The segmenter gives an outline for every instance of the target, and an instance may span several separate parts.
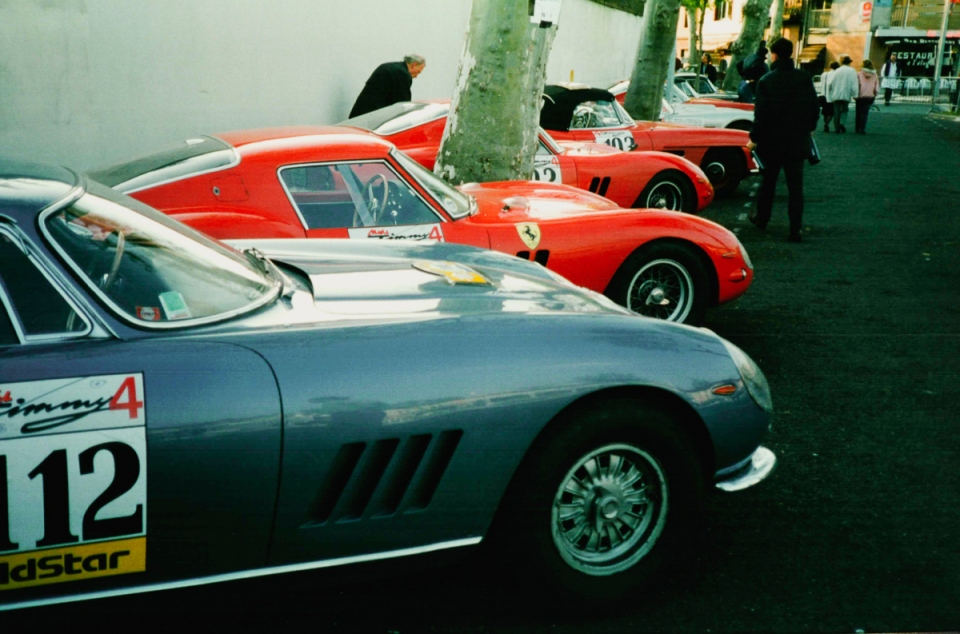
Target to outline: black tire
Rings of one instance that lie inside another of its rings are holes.
[[[691,213],[696,213],[698,204],[695,187],[691,181],[679,172],[665,171],[653,176],[642,191],[633,205],[634,208],[648,208],[669,209]]]
[[[712,303],[709,297],[711,290],[710,278],[704,264],[690,246],[669,242],[662,242],[646,246],[631,254],[618,270],[607,289],[606,295],[617,303],[645,316],[694,325],[702,325],[707,307]]]
[[[527,588],[548,586],[567,596],[591,600],[606,600],[622,597],[651,582],[662,584],[668,577],[663,568],[691,549],[690,534],[703,523],[705,478],[695,450],[682,430],[681,424],[665,411],[631,399],[619,398],[571,409],[550,433],[538,440],[516,474],[496,524],[497,542],[507,562]]]
[[[746,175],[746,162],[741,150],[737,148],[713,148],[706,152],[700,166],[707,176],[713,186],[717,196],[725,196],[730,194],[735,190]]]

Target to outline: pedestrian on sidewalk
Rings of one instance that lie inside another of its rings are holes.
[[[893,90],[899,87],[901,72],[902,72],[897,63],[897,53],[891,53],[887,61],[883,66],[880,73],[881,79],[881,86],[884,90],[884,105],[889,107]]]
[[[823,117],[824,125],[823,132],[829,133],[829,125],[835,114],[832,102],[828,101],[826,97],[826,91],[834,71],[839,68],[840,64],[835,60],[829,64],[829,69],[821,76],[819,101]]]
[[[834,112],[834,123],[835,133],[846,133],[845,124],[850,102],[857,98],[859,94],[859,84],[857,73],[852,67],[852,59],[847,55],[842,55],[840,59],[840,67],[831,72],[831,78],[825,94],[828,101],[833,104]]]
[[[856,100],[855,120],[856,124],[855,133],[864,134],[870,109],[873,105],[877,96],[879,87],[879,79],[876,72],[873,68],[872,60],[866,59],[862,63],[862,69],[858,74],[859,90],[859,94]]]
[[[820,114],[816,91],[811,76],[805,71],[797,69],[792,58],[794,42],[782,37],[770,46],[772,69],[757,82],[753,127],[750,133],[749,149],[755,150],[763,165],[761,172],[763,180],[757,198],[757,213],[748,219],[760,230],[765,230],[771,218],[773,202],[778,178],[781,168],[785,173],[788,192],[788,211],[790,230],[788,242],[802,241],[803,189],[803,164],[811,155],[811,133],[816,129]]]

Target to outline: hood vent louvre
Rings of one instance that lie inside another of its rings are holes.
[[[427,434],[379,440],[372,443],[350,443],[342,446],[334,459],[312,506],[309,519],[305,526],[317,526],[332,522],[347,522],[370,518],[392,517],[399,512],[418,512],[426,509],[432,500],[464,433],[460,430],[447,430],[436,436]]]

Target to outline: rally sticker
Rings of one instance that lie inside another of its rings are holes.
[[[159,294],[159,299],[168,319],[173,320],[189,318],[192,317],[190,311],[186,304],[182,294],[176,291],[170,291]]]
[[[631,151],[637,148],[636,142],[631,132],[627,130],[618,130],[616,131],[599,131],[594,133],[596,142],[605,144],[623,151]]]
[[[669,120],[670,124],[671,123],[687,125],[700,127],[704,127],[704,118],[680,117],[674,117]]]
[[[548,182],[562,183],[562,175],[558,157],[550,155],[536,155],[534,161],[534,180]]]
[[[146,321],[161,321],[161,312],[159,307],[140,306],[136,306],[136,316],[140,319]]]
[[[421,241],[429,240],[444,241],[441,225],[437,224],[419,225],[361,228],[354,228],[348,229],[348,235],[350,239],[408,240]]]
[[[146,570],[147,469],[145,404],[142,373],[14,383],[0,385],[0,584],[0,591]]]

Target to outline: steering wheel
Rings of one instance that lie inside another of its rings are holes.
[[[96,254],[92,260],[92,264],[87,274],[90,279],[95,281],[102,291],[106,292],[115,280],[125,248],[125,238],[123,233],[119,231],[113,231],[103,240]],[[110,245],[110,239],[116,235],[116,245],[112,262],[109,267],[100,278],[98,282],[94,277],[101,268],[101,261],[107,253],[107,249]]]
[[[372,215],[379,223],[379,216],[386,206],[389,196],[389,188],[386,178],[381,174],[375,174],[367,183],[365,189],[365,197]],[[383,189],[382,198],[378,199],[374,188],[379,184]]]

